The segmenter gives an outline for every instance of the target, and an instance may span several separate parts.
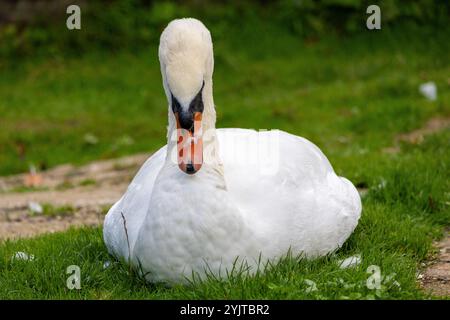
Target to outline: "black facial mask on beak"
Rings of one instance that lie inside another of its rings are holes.
[[[178,114],[178,118],[180,126],[184,129],[192,132],[193,134],[194,126],[194,114],[197,112],[203,113],[204,107],[202,96],[202,92],[204,87],[204,81],[198,94],[194,97],[189,106],[188,110],[183,110],[183,109],[177,99],[172,95],[172,110],[174,114]]]
[[[201,167],[203,163],[203,147],[202,130],[201,126],[202,122],[202,113],[204,109],[202,94],[204,83],[203,81],[202,87],[196,96],[191,101],[188,109],[184,110],[176,98],[172,94],[172,110],[176,119],[177,131],[177,141],[178,163],[179,168],[184,172],[191,175],[197,172]]]

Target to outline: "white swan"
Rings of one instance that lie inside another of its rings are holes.
[[[257,263],[281,257],[289,251],[311,257],[324,255],[340,247],[353,231],[360,217],[361,205],[359,194],[350,181],[336,175],[327,159],[320,149],[306,139],[277,130],[259,132],[243,129],[215,129],[215,113],[212,91],[213,53],[210,33],[200,21],[191,18],[172,21],[161,34],[159,53],[163,83],[169,106],[168,143],[148,159],[137,174],[124,195],[109,211],[104,221],[104,240],[110,253],[131,263],[151,282],[183,283],[194,274],[204,278],[206,271],[223,277],[236,261],[246,262],[254,272]]]

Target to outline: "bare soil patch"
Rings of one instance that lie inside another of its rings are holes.
[[[427,121],[424,126],[420,128],[407,133],[403,133],[396,136],[394,140],[394,145],[390,147],[383,149],[383,152],[388,153],[396,153],[400,152],[400,148],[399,144],[402,142],[413,144],[418,144],[422,143],[425,137],[432,134],[439,132],[446,129],[450,127],[450,118],[440,117],[434,117]]]
[[[71,226],[92,225],[102,224],[107,209],[121,197],[133,177],[148,157],[148,153],[136,155],[112,160],[98,161],[79,167],[68,165],[62,165],[41,173],[32,174],[28,173],[5,177],[0,177],[0,239],[27,237],[47,232],[61,231]],[[72,208],[70,214],[62,213],[56,216],[49,216],[33,213],[30,209],[30,203],[36,203],[41,205],[64,206]]]

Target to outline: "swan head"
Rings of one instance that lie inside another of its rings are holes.
[[[193,174],[200,170],[203,163],[203,119],[206,113],[208,117],[212,107],[212,91],[213,51],[211,36],[209,30],[198,20],[190,18],[172,20],[160,36],[159,57],[164,89],[168,100],[169,108],[169,129],[176,126],[177,136],[177,156],[179,169],[188,174]]]

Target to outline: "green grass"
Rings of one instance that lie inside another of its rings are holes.
[[[395,135],[421,127],[430,117],[450,117],[449,63],[448,58],[449,44],[444,31],[429,35],[430,31],[369,32],[350,38],[325,37],[315,42],[304,42],[278,29],[260,26],[256,34],[250,27],[240,26],[215,41],[215,99],[218,115],[217,127],[278,128],[306,137],[318,145],[328,157],[337,173],[369,189],[363,200],[363,214],[355,233],[335,255],[312,261],[288,258],[266,272],[250,278],[237,275],[227,281],[212,279],[186,287],[169,288],[145,284],[123,264],[115,262],[107,269],[102,268],[105,261],[115,261],[107,254],[99,229],[81,229],[25,240],[7,241],[0,245],[0,298],[158,298],[186,298],[351,299],[418,299],[430,297],[418,288],[416,275],[421,263],[433,254],[432,241],[440,236],[444,227],[450,225],[450,152],[450,130],[444,130],[428,137],[419,145],[403,143],[398,154],[383,153],[383,148],[393,146]],[[166,101],[161,85],[155,46],[143,52],[93,53],[85,57],[30,61],[17,68],[4,70],[0,79],[0,174],[9,174],[26,170],[30,163],[46,167],[68,162],[79,164],[99,158],[107,158],[144,151],[151,152],[165,143],[167,110]],[[383,276],[393,275],[401,288],[388,281],[379,291],[369,290],[365,284],[369,265],[379,265]],[[66,268],[70,265],[81,266],[82,290],[68,290]],[[418,85],[432,79],[438,86],[438,100],[430,103],[418,93]],[[361,253],[363,264],[353,269],[340,270],[337,260]],[[17,250],[34,254],[34,261],[10,261]],[[315,281],[318,290],[309,292],[306,280]]]
[[[33,212],[30,214],[35,215],[40,215],[51,218],[69,216],[73,215],[75,212],[75,208],[69,205],[57,206],[48,203],[44,203],[42,206],[42,213],[35,213]]]
[[[96,185],[96,183],[97,183],[95,179],[85,179],[80,182],[80,186],[83,186]]]

